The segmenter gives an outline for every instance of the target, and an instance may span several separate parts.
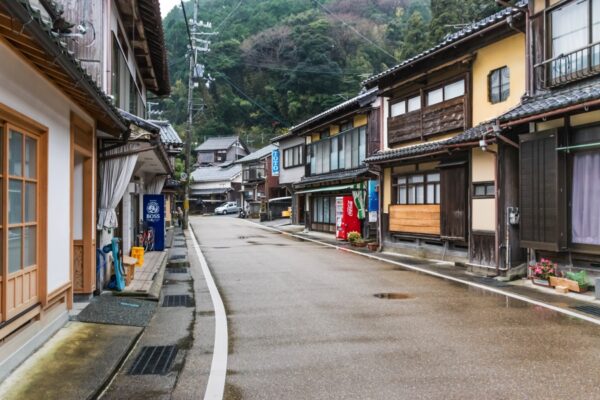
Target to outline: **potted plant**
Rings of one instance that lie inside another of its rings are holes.
[[[366,242],[362,239],[362,235],[359,233],[361,232],[353,231],[348,233],[347,238],[349,243],[354,247],[364,247],[366,246]]]
[[[558,265],[547,259],[542,258],[542,259],[534,264],[529,266],[530,276],[532,283],[541,286],[550,287],[550,278],[558,276]]]
[[[566,285],[571,291],[580,292],[584,292],[588,290],[588,282],[586,270],[582,270],[578,272],[566,272],[566,279],[563,279],[567,285]]]

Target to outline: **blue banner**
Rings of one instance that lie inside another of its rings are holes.
[[[154,243],[153,250],[158,251],[163,251],[165,247],[165,200],[164,195],[143,195],[143,217],[146,224],[153,232]]]
[[[272,169],[272,176],[279,176],[280,166],[280,156],[279,149],[276,149],[272,150],[272,163],[271,161]]]
[[[379,200],[378,185],[378,181],[376,180],[371,180],[369,181],[368,190],[369,195],[368,198],[369,198],[368,203],[368,208],[369,212],[375,211],[375,212],[379,210]]]

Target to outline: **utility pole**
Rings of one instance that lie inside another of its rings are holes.
[[[185,21],[188,26],[188,33],[190,41],[189,48],[189,66],[188,89],[188,102],[187,106],[188,116],[186,132],[185,155],[185,187],[184,204],[183,229],[188,229],[189,225],[189,210],[190,194],[191,172],[191,152],[193,128],[194,109],[193,92],[194,88],[198,86],[196,80],[204,79],[204,66],[197,64],[197,52],[209,52],[210,41],[201,39],[197,36],[206,35],[215,35],[214,31],[210,33],[198,32],[198,28],[212,28],[212,24],[198,21],[198,0],[190,0],[193,5],[193,18],[189,21]],[[182,6],[185,18],[187,18],[185,11],[184,5],[182,0]],[[210,82],[212,79],[209,74],[207,78]]]
[[[191,22],[190,34],[189,63],[188,92],[188,103],[187,108],[188,114],[188,118],[186,130],[185,157],[185,171],[186,175],[185,180],[184,210],[183,229],[188,229],[189,225],[189,206],[190,192],[191,170],[191,149],[193,126],[193,91],[194,87],[193,76],[196,63],[196,57],[194,33],[196,29],[197,13],[197,0],[193,0],[193,18]]]

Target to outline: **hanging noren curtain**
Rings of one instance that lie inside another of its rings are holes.
[[[163,188],[166,181],[167,176],[165,175],[157,175],[148,183],[146,192],[148,193],[146,194],[161,194]]]
[[[124,194],[131,179],[138,158],[138,154],[129,154],[121,157],[117,157],[104,160],[99,163],[100,188],[99,207],[97,225],[97,230],[117,228],[118,224],[116,209]],[[132,151],[138,148],[138,144],[133,143],[108,151],[103,155],[110,156],[120,154]]]
[[[573,158],[572,212],[572,242],[585,244],[600,245],[600,208],[598,205],[598,199],[600,199],[600,152],[596,151],[590,151],[588,152],[576,153]]]

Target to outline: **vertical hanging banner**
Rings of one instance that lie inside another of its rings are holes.
[[[358,219],[365,219],[365,205],[366,189],[364,183],[362,182],[354,184],[352,192],[354,200],[358,213]]]
[[[149,228],[152,228],[153,232],[154,242],[153,250],[158,251],[163,251],[165,247],[165,200],[164,195],[146,195],[143,196],[143,212],[144,220]]]
[[[379,185],[377,180],[369,180],[368,189],[368,202],[369,222],[377,222],[379,207],[379,189],[378,185]]]
[[[279,149],[273,149],[272,152],[271,164],[272,168],[272,176],[279,176],[280,166],[280,156]]]

